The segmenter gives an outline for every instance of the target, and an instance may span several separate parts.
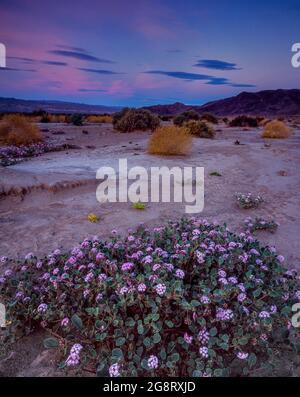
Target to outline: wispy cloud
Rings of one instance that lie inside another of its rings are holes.
[[[93,89],[81,88],[77,90],[80,92],[107,92],[106,90],[100,89]]]
[[[179,79],[182,79],[186,81],[206,81],[206,84],[211,85],[228,85],[228,86],[244,88],[249,87],[255,87],[255,85],[249,84],[237,83],[233,83],[227,78],[223,77],[219,77],[208,75],[203,74],[191,73],[179,71],[169,71],[153,70],[143,72],[147,74],[151,74],[162,75]]]
[[[143,73],[150,74],[164,75],[166,76],[180,79],[189,80],[210,80],[213,76],[206,75],[202,74],[191,73],[178,71],[170,71],[154,70],[150,70]]]
[[[65,66],[69,65],[65,62],[54,61],[44,60],[45,61],[41,61],[41,63],[49,65],[58,66]]]
[[[69,65],[65,62],[56,61],[52,60],[40,60],[31,58],[11,56],[7,58],[10,59],[15,60],[27,63],[31,63],[38,64],[38,63],[50,65],[57,66],[65,66]]]
[[[233,83],[229,85],[233,87],[243,88],[247,88],[256,87],[256,85],[250,84],[237,83]]]
[[[104,63],[112,64],[116,62],[106,59],[102,59],[86,53],[76,51],[60,50],[51,50],[47,52],[55,55],[76,59],[93,62]]]
[[[87,50],[80,47],[65,45],[56,45],[57,48],[61,48],[65,50],[79,52],[84,53],[88,53],[88,51]]]
[[[10,71],[25,72],[37,72],[37,70],[33,69],[27,69],[15,68],[7,67],[3,68],[4,67],[0,68],[0,71]]]
[[[201,67],[210,69],[219,70],[224,70],[228,71],[233,70],[239,70],[242,68],[238,68],[236,63],[232,63],[224,61],[211,59],[201,59],[203,60],[199,60],[196,64],[192,65],[196,67]]]
[[[95,69],[89,68],[76,68],[79,70],[91,73],[93,73],[105,75],[112,75],[121,74],[110,70]]]

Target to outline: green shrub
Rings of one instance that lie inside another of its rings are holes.
[[[73,113],[75,114],[71,115],[70,120],[71,123],[76,126],[82,126],[84,121],[84,116],[82,114],[78,113]]]
[[[149,130],[153,130],[157,128],[160,123],[160,119],[149,111],[144,109],[125,108],[119,112],[118,112],[113,115],[113,125],[115,129],[121,132],[131,132],[137,130],[143,130],[141,131]]]
[[[203,113],[200,117],[200,119],[213,124],[218,124],[218,120],[217,117],[212,114],[208,113]]]
[[[249,127],[254,128],[258,127],[258,123],[257,118],[244,115],[243,115],[235,117],[233,120],[230,121],[229,125],[232,127]]]
[[[191,120],[189,121],[184,123],[184,125],[189,131],[193,136],[196,136],[200,138],[211,138],[211,139],[215,137],[215,132],[213,128],[208,125],[203,121],[195,120]]]
[[[0,278],[0,289],[1,301],[6,306],[7,328],[2,343],[7,343],[7,335],[14,336],[27,333],[40,325],[52,332],[53,337],[45,339],[44,344],[46,348],[60,348],[65,358],[59,367],[88,368],[101,376],[209,376],[249,375],[265,365],[269,366],[282,344],[297,346],[298,329],[291,327],[292,305],[299,301],[299,283],[294,272],[286,270],[283,264],[284,258],[273,249],[262,245],[249,234],[234,235],[226,226],[219,226],[197,218],[191,218],[167,224],[151,231],[140,226],[136,232],[122,238],[115,232],[107,242],[98,238],[85,240],[70,252],[62,253],[58,250],[40,260],[30,254]]]
[[[174,118],[173,123],[176,125],[181,126],[185,123],[191,120],[200,120],[200,116],[196,111],[192,110],[187,110],[189,111],[185,111],[178,115]]]

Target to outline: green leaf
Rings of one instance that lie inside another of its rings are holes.
[[[179,353],[174,353],[169,357],[170,361],[175,362],[179,361],[180,360],[180,356]]]
[[[139,324],[137,330],[138,330],[138,334],[142,335],[144,333],[144,329],[143,324]]]
[[[160,313],[154,313],[152,316],[152,321],[154,321],[154,322],[159,320],[160,315],[158,314]]]
[[[223,343],[219,343],[221,344],[219,345],[222,349],[227,351],[229,348],[228,344],[224,342],[221,342]]]
[[[253,293],[253,295],[255,298],[260,296],[261,292],[262,292],[262,288],[260,287],[256,289]]]
[[[165,360],[167,356],[165,348],[162,348],[159,354],[161,359],[164,360]]]
[[[217,335],[217,331],[218,332],[216,327],[212,327],[214,328],[211,328],[209,332],[210,336],[214,337],[215,336]]]
[[[155,333],[152,338],[153,342],[156,344],[160,342],[161,341],[161,337],[159,333]]]
[[[200,305],[200,302],[196,300],[192,300],[190,303],[192,307],[196,307]]]
[[[126,339],[125,337],[121,337],[117,339],[116,342],[116,346],[121,346],[125,344],[126,340]]]
[[[97,341],[101,341],[105,340],[106,336],[107,338],[107,333],[105,332],[103,333],[96,333],[95,338]]]
[[[215,377],[222,377],[223,373],[222,369],[215,369],[213,374],[214,374]]]
[[[238,343],[241,345],[246,345],[248,343],[249,339],[247,336],[244,336],[238,339]]]
[[[174,323],[170,320],[165,320],[165,324],[170,328],[173,328],[174,327]]]
[[[54,348],[58,348],[59,346],[59,341],[55,338],[49,337],[51,338],[48,338],[44,339],[43,343],[45,348],[49,349]]]
[[[118,359],[118,360],[122,358],[123,358],[123,353],[121,349],[119,348],[114,348],[112,351],[112,356],[114,359]]]
[[[250,368],[253,368],[255,365],[257,361],[257,358],[255,354],[253,353],[251,353],[248,358],[248,363]]]
[[[77,328],[81,330],[83,327],[83,323],[80,317],[76,314],[75,314],[71,317],[71,321],[73,325]]]
[[[145,347],[149,347],[151,345],[151,341],[149,337],[146,337],[143,341],[143,342],[145,346]]]
[[[129,317],[129,319],[128,317],[125,323],[126,326],[130,327],[134,327],[135,323],[135,320],[133,318]]]
[[[198,370],[194,370],[192,374],[192,377],[202,377],[202,371]]]

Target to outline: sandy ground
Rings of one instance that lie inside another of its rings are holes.
[[[177,218],[184,214],[185,208],[183,204],[173,203],[150,203],[144,211],[132,209],[130,203],[110,203],[100,204],[96,199],[96,170],[101,166],[112,166],[118,169],[118,158],[127,158],[129,167],[139,165],[148,169],[152,166],[199,166],[205,168],[205,205],[201,216],[220,222],[226,222],[233,231],[242,231],[243,221],[247,216],[261,216],[274,219],[281,224],[275,234],[259,233],[259,238],[266,243],[274,244],[287,259],[290,266],[300,268],[300,247],[297,237],[300,233],[300,221],[298,216],[300,185],[299,173],[300,165],[300,131],[296,130],[295,135],[287,140],[271,140],[265,141],[260,138],[261,129],[246,131],[223,127],[218,128],[217,138],[213,140],[194,138],[192,152],[187,156],[175,156],[169,157],[147,155],[146,148],[150,133],[142,132],[123,134],[114,132],[109,124],[75,127],[67,125],[49,124],[45,134],[59,141],[71,143],[79,147],[65,152],[48,153],[20,164],[1,169],[0,184],[0,191],[7,193],[0,199],[0,254],[19,259],[30,251],[42,256],[57,248],[69,249],[86,237],[96,235],[107,236],[110,231],[115,228],[123,232],[144,222],[148,225],[158,225],[170,218]],[[234,192],[250,192],[264,195],[265,202],[258,209],[242,210],[235,205]],[[100,222],[94,224],[87,221],[87,216],[91,211],[100,217]],[[223,175],[219,177],[208,175],[213,171],[217,171]],[[53,131],[64,131],[65,135],[52,135]],[[233,145],[237,138],[242,145]],[[279,175],[278,171],[286,171],[284,176]],[[88,134],[81,133],[84,129]]]
[[[50,124],[41,126],[50,130],[44,134],[59,141],[70,143],[79,147],[65,152],[52,152],[8,168],[1,168],[0,183],[0,254],[15,258],[21,258],[30,251],[42,256],[57,248],[70,249],[88,236],[98,235],[106,237],[113,228],[123,232],[143,222],[150,226],[160,225],[167,220],[184,215],[184,205],[176,203],[149,204],[145,210],[134,210],[129,203],[110,203],[100,204],[96,199],[96,170],[101,166],[117,166],[119,158],[127,158],[129,166],[141,165],[148,169],[152,166],[201,166],[205,168],[205,209],[200,215],[208,219],[226,223],[232,231],[243,231],[243,220],[248,216],[262,216],[279,222],[280,226],[274,234],[259,231],[258,238],[265,243],[275,245],[280,253],[286,257],[288,267],[300,269],[300,245],[298,241],[300,233],[299,205],[300,181],[300,130],[295,130],[294,136],[287,140],[264,140],[260,138],[261,129],[246,130],[218,127],[216,140],[194,139],[191,155],[169,157],[148,155],[146,150],[150,132],[138,132],[127,134],[115,133],[109,124],[75,127],[67,125]],[[53,363],[51,353],[43,349],[40,334],[35,334],[22,340],[4,360],[0,360],[0,375],[37,376],[59,375]],[[234,198],[236,192],[261,194],[266,201],[257,209],[243,210],[237,207]],[[87,220],[87,215],[92,212],[100,217],[99,223],[92,223]],[[208,175],[213,171],[221,173],[221,177]],[[52,133],[56,131],[64,131],[60,136]],[[236,139],[240,141],[241,145],[233,145]]]

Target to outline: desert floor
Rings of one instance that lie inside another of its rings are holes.
[[[197,166],[205,168],[205,207],[200,216],[221,223],[225,222],[232,231],[244,231],[244,218],[259,216],[277,221],[280,225],[275,233],[258,232],[257,237],[264,243],[274,245],[285,258],[287,267],[300,269],[300,221],[299,217],[300,191],[300,130],[296,130],[292,138],[285,140],[264,140],[260,137],[261,129],[248,129],[228,128],[223,125],[217,127],[217,135],[215,140],[194,138],[192,150],[188,156],[155,156],[147,154],[147,144],[150,132],[139,132],[124,134],[114,132],[110,124],[86,125],[80,127],[58,124],[45,124],[40,127],[48,129],[44,134],[53,140],[73,144],[75,148],[67,151],[48,153],[13,166],[1,168],[0,183],[0,254],[13,258],[21,258],[29,252],[39,255],[46,255],[56,248],[68,249],[75,246],[86,237],[97,235],[106,237],[113,228],[123,232],[143,222],[148,226],[158,226],[169,219],[178,218],[184,215],[184,205],[176,203],[148,204],[145,210],[132,209],[130,203],[110,203],[100,204],[96,199],[96,188],[99,183],[96,179],[96,170],[101,166],[114,166],[117,170],[119,158],[127,158],[129,167],[140,165],[148,169],[152,166]],[[47,352],[42,350],[42,337],[38,334],[24,339],[19,347],[0,363],[0,374],[41,376],[55,373]],[[234,196],[235,192],[261,194],[265,201],[258,209],[238,209]],[[90,223],[87,218],[88,213],[96,213],[101,218],[98,223]],[[212,171],[218,171],[222,176],[209,176]],[[63,131],[59,136],[52,132]],[[238,138],[240,145],[233,144]]]

